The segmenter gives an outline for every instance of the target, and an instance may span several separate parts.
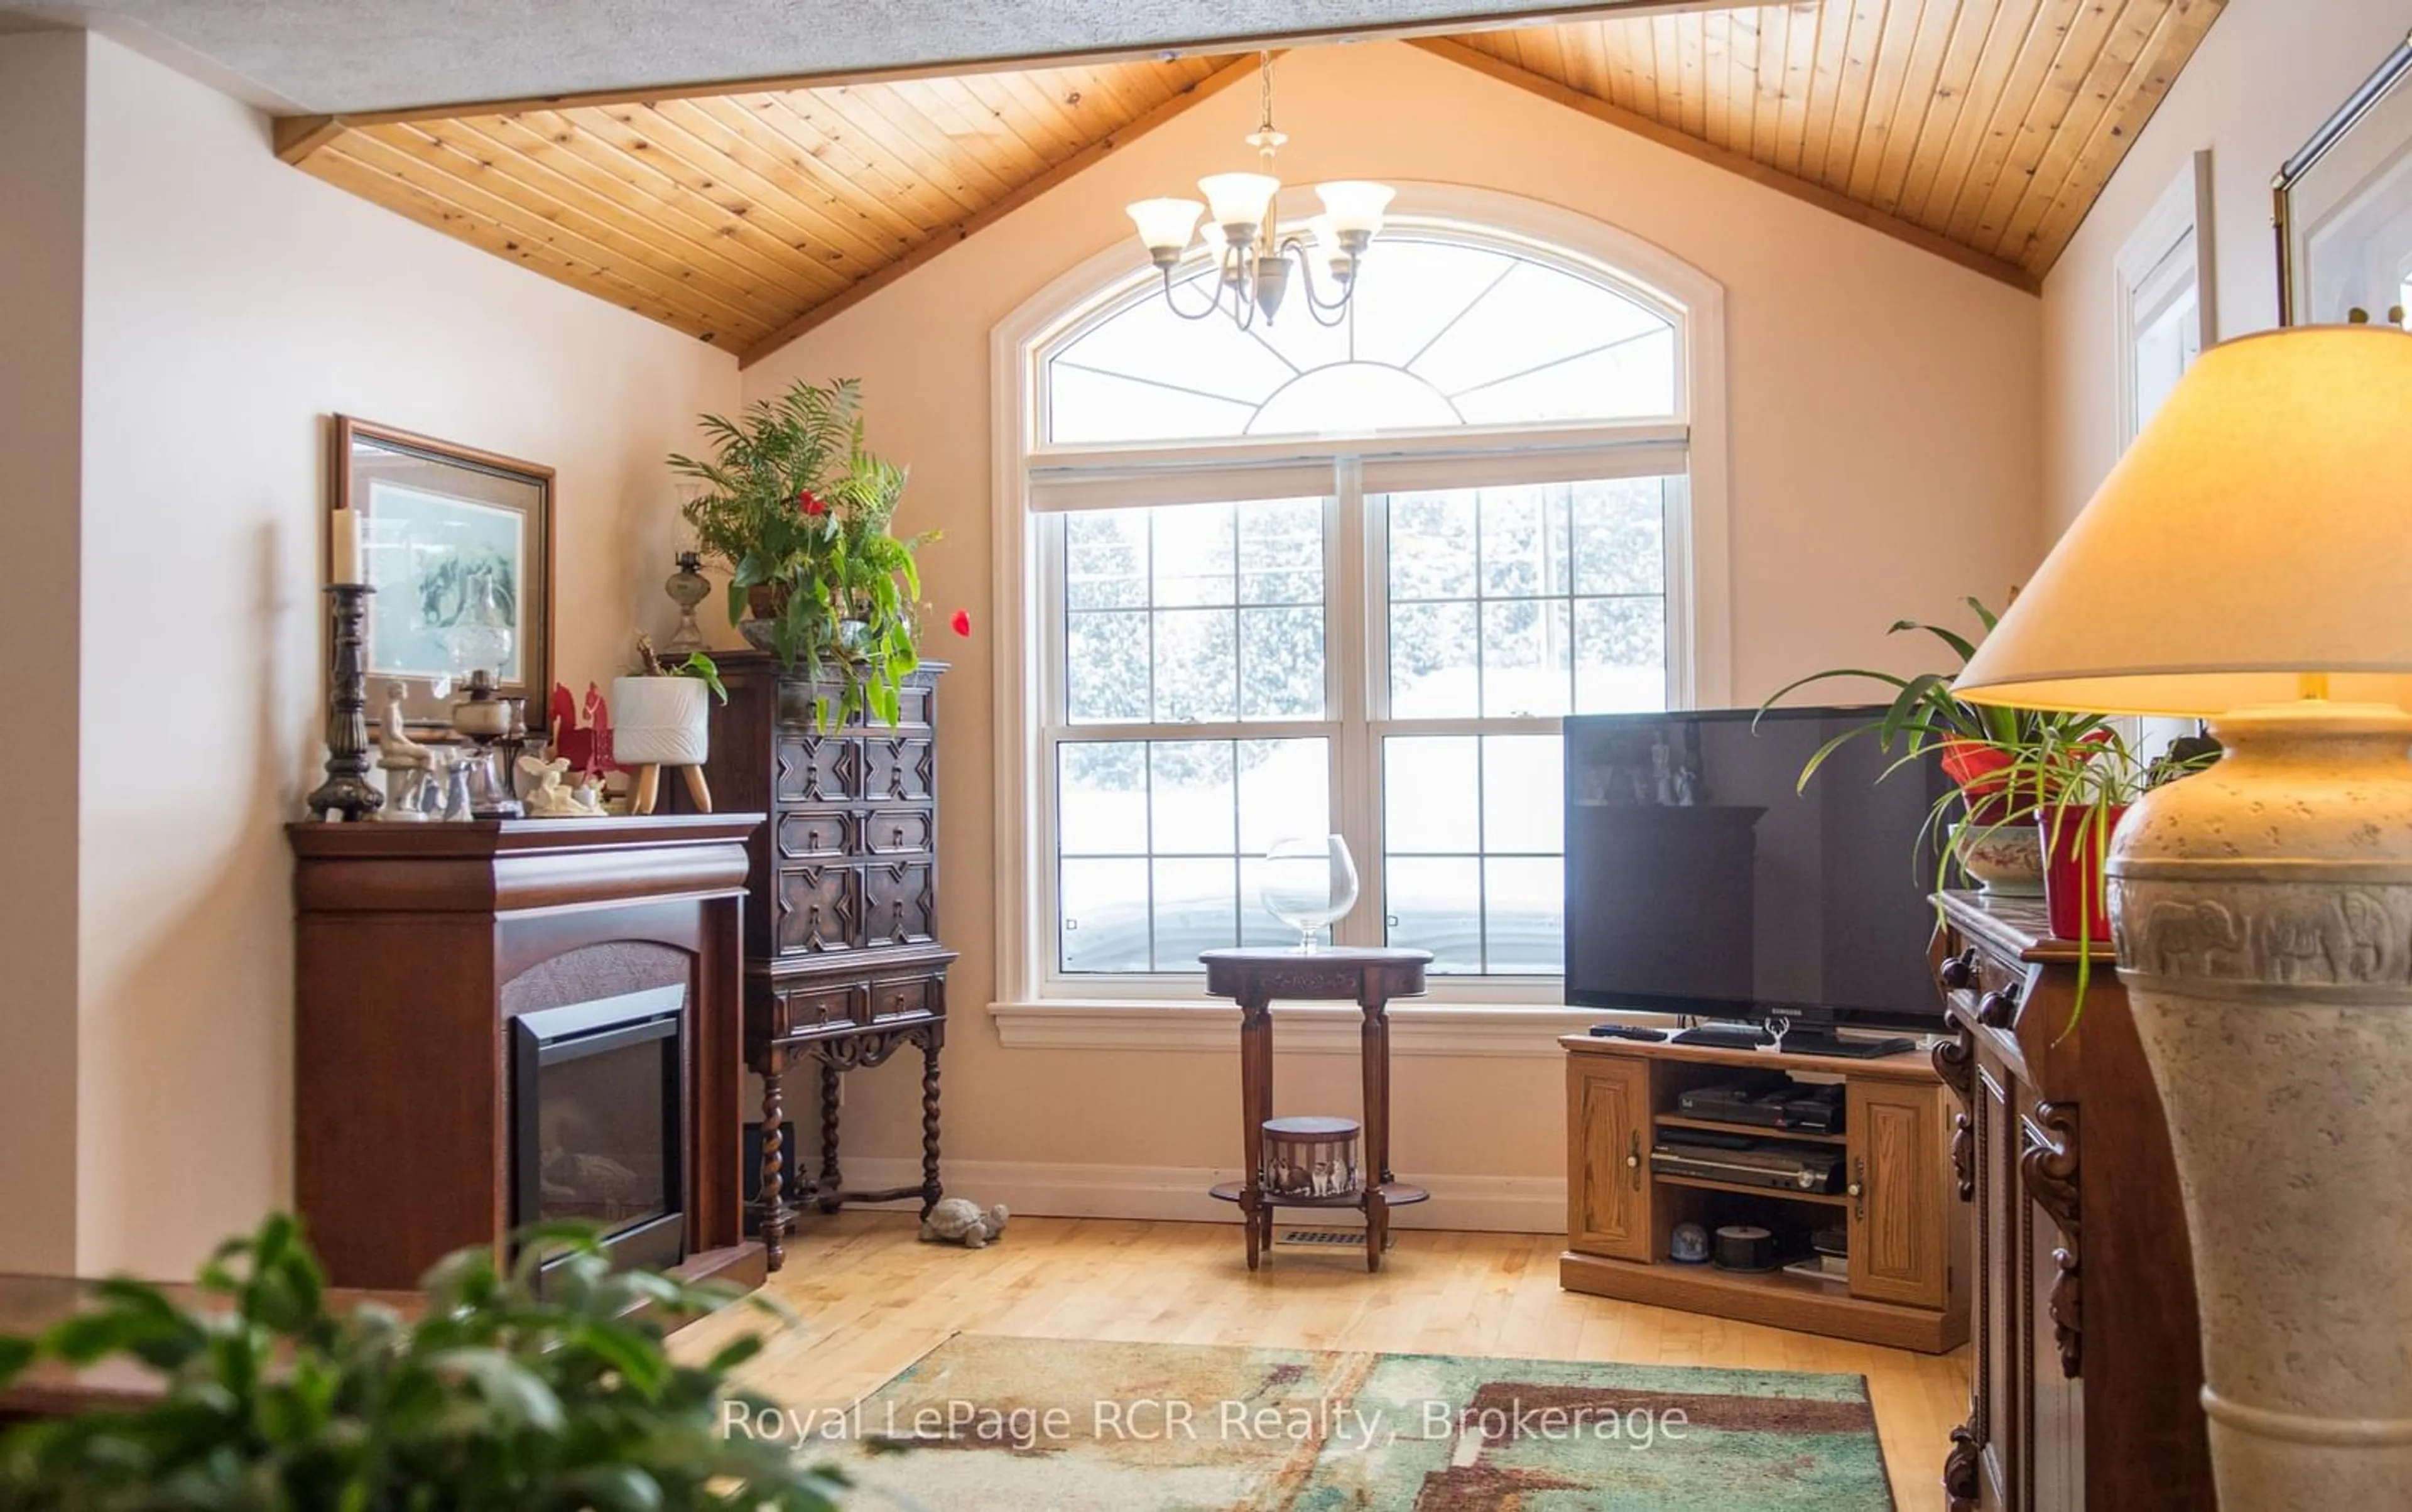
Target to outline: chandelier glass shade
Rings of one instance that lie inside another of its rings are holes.
[[[1380,228],[1393,188],[1365,180],[1332,181],[1315,186],[1324,213],[1309,219],[1302,232],[1286,232],[1276,214],[1281,181],[1272,171],[1274,155],[1287,138],[1272,126],[1271,53],[1261,54],[1262,112],[1260,127],[1245,139],[1259,152],[1262,171],[1213,173],[1198,181],[1203,200],[1175,197],[1140,200],[1125,208],[1163,280],[1166,303],[1182,318],[1204,319],[1223,310],[1243,330],[1260,316],[1271,324],[1286,298],[1295,269],[1309,312],[1319,325],[1336,325],[1346,316],[1360,262]],[[1197,238],[1201,216],[1223,242],[1210,300],[1202,308],[1185,308],[1176,295],[1173,273]]]

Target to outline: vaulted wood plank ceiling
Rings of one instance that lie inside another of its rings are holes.
[[[1934,234],[2039,279],[2051,267],[2226,0],[1825,0],[1673,16],[1615,17],[1469,35],[1452,44]]]
[[[307,171],[453,236],[747,357],[772,350],[1183,110],[1253,73],[1250,57],[1168,56],[931,79],[878,79],[583,101],[537,101],[280,122],[279,152]],[[2023,287],[2037,286],[2224,0],[1809,0],[1779,6],[1709,6],[1421,40],[1431,51],[1674,146]]]

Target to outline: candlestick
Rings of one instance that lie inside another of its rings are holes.
[[[359,584],[364,581],[360,560],[361,536],[359,513],[348,507],[340,507],[331,512],[330,522],[330,561],[329,582],[332,584]]]
[[[365,673],[362,633],[367,597],[376,590],[362,583],[337,581],[325,588],[331,606],[332,645],[329,687],[327,779],[304,800],[310,816],[323,819],[338,814],[350,820],[364,818],[381,809],[384,798],[367,777],[369,763],[365,715]]]

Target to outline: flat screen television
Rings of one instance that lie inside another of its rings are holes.
[[[1565,721],[1566,988],[1572,1005],[1749,1021],[1782,1016],[1808,1025],[1934,1030],[1943,1011],[1927,960],[1939,837],[1924,832],[1930,807],[1949,783],[1931,756],[1887,772],[1903,753],[1880,751],[1873,738],[1844,741],[1802,791],[1802,769],[1832,738],[1879,714],[1871,708],[1802,708],[1769,711],[1723,710],[1573,717]]]

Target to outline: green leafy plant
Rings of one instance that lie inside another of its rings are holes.
[[[906,470],[865,449],[859,381],[848,379],[819,387],[800,381],[777,400],[758,401],[735,418],[706,415],[700,420],[717,453],[709,461],[673,454],[669,465],[703,488],[682,510],[703,552],[728,568],[730,623],[766,622],[770,645],[784,666],[835,683],[838,696],[816,700],[825,728],[864,711],[891,727],[898,721],[901,681],[918,666],[919,550],[937,534],[897,537],[891,521],[906,482]]]
[[[2120,815],[2143,790],[2199,770],[2219,755],[2214,741],[2180,741],[2154,762],[2142,759],[2124,727],[2103,714],[2015,710],[1966,703],[1951,695],[1951,684],[1975,654],[1976,641],[1948,627],[1901,619],[1887,633],[1924,633],[1949,649],[1957,664],[1950,669],[1906,676],[1861,668],[1835,668],[1797,679],[1772,694],[1760,706],[1761,714],[1798,689],[1836,679],[1869,681],[1890,686],[1895,695],[1876,716],[1826,741],[1804,765],[1796,785],[1802,791],[1830,756],[1849,741],[1872,738],[1892,757],[1876,780],[1933,756],[1956,785],[1931,807],[1918,842],[1920,853],[1961,817],[1968,839],[1980,841],[2001,828],[2037,826],[2047,858],[2065,842],[2099,862]],[[2081,926],[2072,1028],[2087,990],[2094,945]],[[1935,891],[1948,886],[1955,846],[1935,845]],[[1964,601],[1988,634],[1999,618],[1974,596]],[[2090,925],[2091,892],[2085,892],[2080,920]]]
[[[278,1215],[221,1248],[199,1273],[199,1290],[218,1305],[184,1308],[158,1288],[127,1279],[95,1283],[92,1306],[33,1338],[0,1338],[0,1386],[39,1360],[83,1366],[110,1358],[132,1358],[161,1375],[165,1393],[151,1405],[20,1424],[0,1436],[0,1504],[18,1512],[204,1512],[209,1509],[309,1512],[825,1512],[837,1506],[844,1477],[805,1464],[776,1441],[725,1431],[724,1402],[763,1411],[770,1404],[728,1389],[728,1373],[763,1347],[759,1334],[740,1338],[698,1365],[672,1362],[662,1344],[669,1329],[732,1300],[732,1294],[640,1270],[613,1271],[590,1227],[547,1226],[519,1236],[519,1259],[506,1271],[484,1246],[451,1255],[426,1276],[426,1307],[411,1320],[375,1304],[331,1312],[321,1272],[292,1217]]]
[[[1976,641],[1949,627],[1900,619],[1887,634],[1923,633],[1950,650],[1956,661],[1950,669],[1905,676],[1864,668],[1834,668],[1798,678],[1769,696],[1759,708],[1762,713],[1803,687],[1835,680],[1873,681],[1896,690],[1879,715],[1827,741],[1805,764],[1797,783],[1802,791],[1833,752],[1852,741],[1874,738],[1883,752],[1900,752],[1884,775],[1934,753],[1958,790],[1937,804],[1939,814],[1963,804],[1978,822],[1997,824],[2033,819],[2043,795],[2009,776],[2019,753],[2043,746],[2066,747],[2096,738],[2109,722],[2101,715],[2012,710],[1969,704],[1952,696],[1950,686],[1975,653]],[[1963,600],[1988,634],[1999,618],[1973,595]]]
[[[684,661],[665,664],[648,636],[640,632],[638,639],[640,665],[640,675],[656,677],[690,677],[702,682],[719,702],[725,705],[728,700],[728,694],[716,664],[708,654],[700,651],[692,652]]]

